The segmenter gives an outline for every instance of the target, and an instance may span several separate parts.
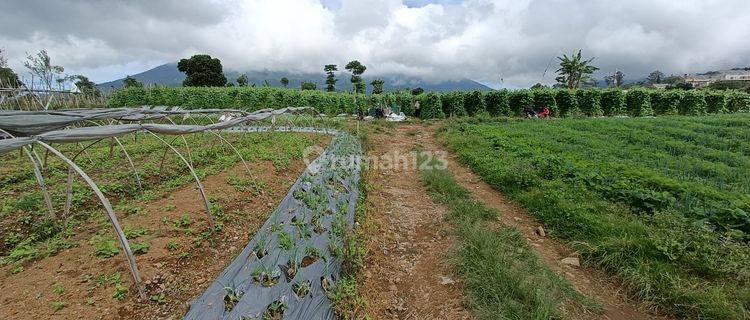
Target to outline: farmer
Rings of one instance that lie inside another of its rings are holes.
[[[538,114],[539,118],[548,118],[550,115],[550,109],[548,107],[544,107],[541,113]]]

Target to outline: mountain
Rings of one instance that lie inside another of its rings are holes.
[[[384,75],[377,77],[372,77],[364,75],[364,79],[368,85],[368,92],[372,89],[369,83],[374,79],[379,78],[385,80],[384,91],[394,91],[399,89],[420,87],[428,91],[473,90],[490,90],[490,88],[475,81],[467,79],[451,81],[433,82],[428,82],[419,78],[400,75]],[[248,82],[262,87],[266,79],[271,87],[283,87],[279,80],[286,76],[289,80],[289,88],[299,88],[302,81],[315,82],[319,90],[323,90],[325,86],[325,75],[321,69],[321,73],[290,73],[274,71],[256,71],[244,72],[248,78]],[[177,71],[177,63],[168,63],[132,76],[139,81],[147,85],[181,86],[185,77],[184,73]],[[337,91],[351,91],[350,73],[345,72],[337,72],[338,81],[336,87]],[[99,88],[104,91],[122,87],[123,79],[98,84]],[[225,74],[228,80],[235,83],[241,72],[225,70]]]

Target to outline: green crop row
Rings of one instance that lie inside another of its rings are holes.
[[[424,119],[469,116],[484,114],[495,116],[521,116],[526,107],[539,111],[546,107],[550,109],[551,115],[556,117],[609,116],[698,115],[720,113],[750,112],[750,94],[739,91],[659,90],[638,88],[629,90],[609,89],[580,89],[576,90],[560,89],[529,89],[431,93],[414,96],[407,92],[393,92],[382,95],[366,95],[346,93],[264,87],[220,88],[188,87],[153,87],[149,88],[129,88],[117,90],[108,97],[108,105],[112,107],[149,105],[182,106],[188,108],[236,108],[252,111],[265,108],[312,107],[321,112],[332,115],[343,113],[354,114],[358,108],[393,106],[409,116],[416,116]]]
[[[499,118],[485,120],[478,118],[459,120],[444,128],[440,136],[464,164],[524,206],[556,237],[568,240],[581,254],[585,262],[617,274],[633,294],[650,301],[679,318],[702,319],[746,319],[750,308],[750,195],[750,181],[747,176],[750,169],[750,135],[746,129],[750,124],[750,114],[703,116],[667,116],[655,118],[564,119],[553,121],[527,121]],[[632,108],[644,109],[650,95],[639,94],[631,98]],[[669,103],[679,114],[684,101],[696,99],[693,93],[683,93],[679,103]]]

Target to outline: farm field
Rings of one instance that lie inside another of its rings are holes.
[[[549,121],[529,121],[502,119],[453,121],[442,129],[438,136],[459,159],[487,182],[515,200],[537,218],[554,237],[568,242],[581,254],[584,264],[597,267],[617,275],[632,295],[650,302],[665,312],[679,317],[737,319],[746,318],[750,307],[750,249],[747,245],[750,231],[750,147],[749,114],[696,117],[667,116],[656,118],[556,119]]]
[[[192,177],[182,161],[172,153],[164,153],[164,145],[158,140],[146,134],[131,135],[120,139],[138,171],[142,186],[141,191],[125,157],[116,144],[111,154],[108,138],[94,145],[78,156],[76,161],[98,184],[107,198],[111,201],[134,251],[146,285],[147,300],[139,300],[120,248],[100,203],[78,177],[74,180],[70,213],[65,222],[49,218],[43,197],[36,183],[31,165],[26,155],[12,152],[1,155],[0,178],[0,318],[114,318],[181,317],[186,311],[185,304],[201,293],[253,235],[304,169],[303,149],[316,145],[325,148],[330,138],[322,135],[295,133],[223,133],[223,137],[231,142],[247,163],[246,168],[234,151],[211,134],[198,133],[177,137],[172,143],[193,165],[205,188],[218,227],[212,231],[208,226],[202,199]],[[43,171],[56,215],[61,216],[65,204],[65,186],[68,174],[67,164],[50,155]],[[71,157],[90,143],[54,145]]]

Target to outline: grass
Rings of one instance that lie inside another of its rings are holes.
[[[471,119],[450,124],[440,132],[440,137],[464,163],[491,185],[501,189],[539,219],[552,236],[567,240],[581,253],[584,263],[599,267],[619,276],[633,295],[648,301],[680,318],[744,319],[750,316],[750,249],[747,245],[750,222],[750,180],[747,175],[750,169],[750,130],[750,114],[737,114],[729,116],[682,117],[662,117],[655,119],[556,119],[551,121],[485,120]]]
[[[439,160],[420,156],[419,161],[422,180],[430,196],[435,200],[448,206],[452,210],[446,218],[456,225],[455,231],[459,244],[452,259],[460,275],[464,280],[473,315],[478,319],[536,319],[567,318],[571,317],[570,310],[582,308],[599,313],[602,309],[599,304],[576,291],[572,285],[548,269],[540,260],[537,254],[526,242],[522,234],[516,229],[509,227],[495,227],[490,223],[497,218],[498,212],[471,198],[470,192],[458,184],[448,170],[437,165]],[[424,167],[425,161],[432,161]]]

